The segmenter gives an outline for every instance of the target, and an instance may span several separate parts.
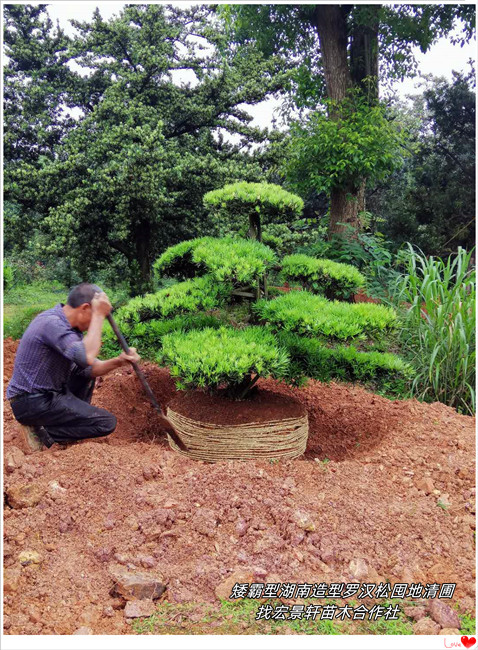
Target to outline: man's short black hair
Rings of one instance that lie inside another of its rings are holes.
[[[69,293],[67,301],[67,305],[76,308],[85,303],[91,303],[95,293],[103,291],[96,285],[88,283],[81,283],[72,288]]]

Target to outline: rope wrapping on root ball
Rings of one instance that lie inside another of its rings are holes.
[[[296,458],[305,452],[308,435],[308,419],[306,414],[298,418],[291,418],[282,420],[263,422],[250,422],[245,424],[227,425],[202,422],[190,419],[168,408],[167,414],[181,439],[187,447],[187,451],[181,450],[168,435],[169,445],[174,450],[193,459],[214,462],[224,460],[266,459],[277,458]]]

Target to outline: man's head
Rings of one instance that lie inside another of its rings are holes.
[[[92,313],[91,302],[96,293],[100,293],[103,291],[97,285],[88,283],[81,283],[71,289],[67,298],[66,309],[68,319],[72,325],[82,331],[88,330],[91,321]]]

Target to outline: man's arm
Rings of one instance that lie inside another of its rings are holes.
[[[86,353],[86,358],[89,365],[94,365],[96,358],[101,346],[101,338],[104,318],[111,312],[112,307],[108,298],[104,292],[95,294],[91,303],[92,313],[91,321],[86,335],[83,340]]]
[[[137,362],[141,359],[137,353],[135,348],[130,348],[130,355],[123,352],[117,357],[103,361],[96,359],[94,361],[91,372],[91,377],[97,377],[105,375],[115,369],[129,364],[133,362]]]

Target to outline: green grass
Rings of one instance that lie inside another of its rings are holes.
[[[396,620],[386,620],[381,618],[376,621],[363,621],[359,628],[363,629],[363,634],[380,635],[412,635],[414,634],[411,622],[404,617]]]
[[[157,610],[151,617],[133,620],[132,629],[136,634],[164,634],[230,634],[253,635],[257,634],[276,635],[284,634],[288,629],[298,634],[315,635],[413,635],[413,621],[399,611],[399,617],[395,620],[386,620],[382,617],[377,620],[321,620],[256,620],[256,613],[261,603],[257,600],[246,599],[237,601],[223,601],[219,604],[201,603],[191,603],[175,604],[164,601],[158,604]],[[461,634],[474,634],[474,620],[468,616],[462,618]],[[300,602],[306,604],[333,604],[344,606],[341,600],[327,600],[308,599]],[[398,604],[402,610],[404,604],[401,600],[380,600],[381,605],[385,606]],[[277,607],[279,601],[272,599],[265,602]],[[361,603],[349,600],[350,607],[356,607]]]
[[[460,616],[461,624],[460,630],[460,634],[467,635],[476,635],[476,619],[467,614]]]
[[[276,635],[285,633],[285,629],[289,628],[299,634],[317,635],[315,634],[334,635],[346,634],[347,623],[326,620],[322,621],[290,620],[277,621],[269,620],[255,620],[256,613],[261,603],[256,600],[245,600],[238,602],[221,601],[220,605],[188,603],[178,605],[166,602],[160,604],[156,613],[148,618],[135,620],[132,625],[133,631],[139,634],[238,634],[244,635],[261,634]],[[195,623],[190,620],[190,615],[199,609],[201,610],[201,616]],[[277,605],[278,601],[270,600],[271,605]]]
[[[3,312],[4,316],[3,327],[3,334],[4,338],[10,337],[14,339],[20,339],[28,325],[39,313],[66,301],[69,289],[58,282],[36,282],[26,285],[16,285],[4,293],[4,299]],[[104,288],[114,307],[125,300],[124,292]]]
[[[66,301],[67,289],[60,284],[53,282],[50,283],[43,282],[21,286],[17,286],[4,293],[4,324],[3,333],[4,337],[10,337],[14,339],[19,339],[29,324],[37,314],[52,307],[56,304]]]
[[[223,601],[219,604],[203,603],[190,603],[176,604],[165,601],[158,603],[157,611],[149,618],[135,619],[132,623],[132,630],[137,634],[150,635],[171,634],[175,635],[194,634],[215,634],[219,635],[230,634],[253,635],[258,634],[275,635],[284,634],[288,629],[298,634],[319,635],[413,635],[413,620],[407,617],[402,610],[405,604],[411,605],[396,599],[379,601],[385,607],[398,604],[400,609],[398,620],[386,620],[382,618],[375,620],[354,621],[350,620],[288,620],[279,621],[267,620],[256,620],[256,613],[261,603],[257,600],[245,599],[237,601]],[[461,615],[460,634],[474,635],[476,628],[475,619],[468,615]],[[343,607],[343,601],[327,599],[319,602],[315,598],[302,601],[305,605],[312,604],[336,604]],[[354,608],[360,605],[359,601],[350,600],[349,605]],[[278,605],[279,601],[271,599],[266,602],[274,606]]]

